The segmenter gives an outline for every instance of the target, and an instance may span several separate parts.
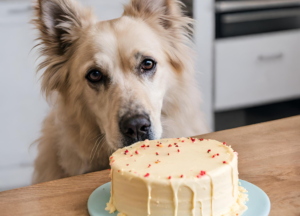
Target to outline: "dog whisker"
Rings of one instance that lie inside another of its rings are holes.
[[[94,146],[91,151],[90,158],[92,162],[92,156],[94,151],[97,146],[98,142],[101,138],[105,136],[105,134],[101,134],[97,136],[99,138],[97,138]]]
[[[99,140],[97,144],[96,143],[96,148],[94,152],[93,153],[93,157],[92,155],[91,162],[92,162],[94,158],[98,151],[97,152],[99,145],[103,142],[101,141],[105,138],[105,134],[102,134],[100,141],[99,139],[97,140]],[[100,147],[100,151],[101,150],[103,145]]]
[[[101,135],[97,138],[97,139],[91,151],[90,158],[91,160],[93,152],[97,144],[98,140],[99,140]]]
[[[98,152],[97,150],[97,160],[99,157],[99,153],[100,153],[102,149],[105,144],[103,143],[100,148]],[[100,142],[100,145],[104,139],[105,141],[104,136],[103,138]]]
[[[103,133],[100,133],[94,138],[91,139],[96,140],[103,135]]]
[[[92,162],[96,153],[99,146],[101,142],[102,141],[99,142],[98,140],[95,145],[95,147],[96,147],[94,151],[92,151],[91,158],[90,157],[90,162]]]

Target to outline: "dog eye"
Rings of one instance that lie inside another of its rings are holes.
[[[143,71],[147,71],[151,70],[156,66],[156,62],[150,59],[145,59],[141,64],[141,70]]]
[[[87,74],[86,79],[87,77],[88,81],[93,82],[93,83],[98,82],[100,81],[102,77],[102,73],[98,70],[94,69],[96,70],[92,70]]]

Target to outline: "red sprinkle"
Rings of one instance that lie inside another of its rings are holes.
[[[171,143],[170,145],[169,143],[168,147],[172,147]]]
[[[208,153],[212,150],[210,149],[206,152]]]
[[[215,155],[213,155],[212,158],[215,158]]]
[[[181,141],[184,142],[184,140]]]
[[[156,154],[157,155],[159,155],[157,151]]]
[[[223,164],[226,164],[228,162],[224,161],[223,160]]]
[[[169,152],[168,155],[170,155]]]
[[[197,178],[200,178],[200,175],[197,175]]]
[[[217,153],[217,156],[219,156],[219,153]]]
[[[179,148],[177,151],[180,152]]]
[[[134,152],[137,154],[139,154],[137,150]]]
[[[194,142],[195,142],[195,138],[192,138],[191,136],[191,141]]]
[[[147,147],[150,147],[150,145],[147,145]]]
[[[177,143],[174,143],[174,145],[177,145]]]
[[[181,175],[181,178],[183,178],[183,175]]]
[[[109,158],[112,159],[114,157],[112,156]]]
[[[111,171],[111,169],[108,170]]]
[[[149,177],[150,174],[148,173],[143,177]]]
[[[203,141],[203,138],[201,138],[200,141]]]
[[[168,179],[171,179],[171,176],[169,176]]]
[[[129,151],[126,149],[124,153],[126,155]]]
[[[157,144],[157,147],[161,146],[159,145],[161,144]]]
[[[151,166],[151,164],[149,164],[148,168],[152,167]]]
[[[201,171],[200,173],[202,176],[206,174],[206,171]]]
[[[126,165],[129,166],[129,164]]]
[[[142,148],[146,147],[145,144],[141,146]]]
[[[223,141],[223,145],[226,145],[225,141],[224,143]]]

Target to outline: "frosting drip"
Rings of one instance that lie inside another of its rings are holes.
[[[232,193],[233,198],[235,194],[235,189],[234,184],[235,186],[234,177],[234,169],[230,164],[232,176],[232,189],[233,187],[232,192]]]
[[[203,216],[203,208],[202,203],[203,202],[199,201],[200,203],[201,215],[202,216]]]
[[[195,214],[196,206],[196,190],[193,189],[192,191],[193,193],[193,205],[192,212],[192,216],[193,216],[197,215]]]
[[[171,182],[172,187],[173,191],[174,196],[173,194],[174,208],[174,216],[177,216],[178,212],[178,194],[179,184],[174,183],[176,182]]]
[[[214,198],[213,187],[214,189],[213,184],[213,180],[211,176],[209,174],[208,176],[210,177],[211,187],[211,216],[215,215],[213,213],[213,202]]]
[[[148,191],[148,195],[147,206],[148,216],[152,215],[151,214],[150,206],[151,196],[151,188],[150,184],[147,185]]]

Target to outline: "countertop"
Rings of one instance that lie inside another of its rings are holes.
[[[228,130],[203,135],[198,137],[215,139],[220,141],[224,141],[233,147],[239,154],[239,165],[240,179],[248,181],[256,185],[265,191],[268,195],[271,201],[271,211],[270,216],[300,216],[300,116],[289,118]],[[89,196],[96,188],[110,180],[109,176],[109,170],[98,172],[62,179],[4,192],[0,192],[0,208],[1,216],[22,215],[27,216],[66,215],[88,215],[87,206],[87,201]]]

